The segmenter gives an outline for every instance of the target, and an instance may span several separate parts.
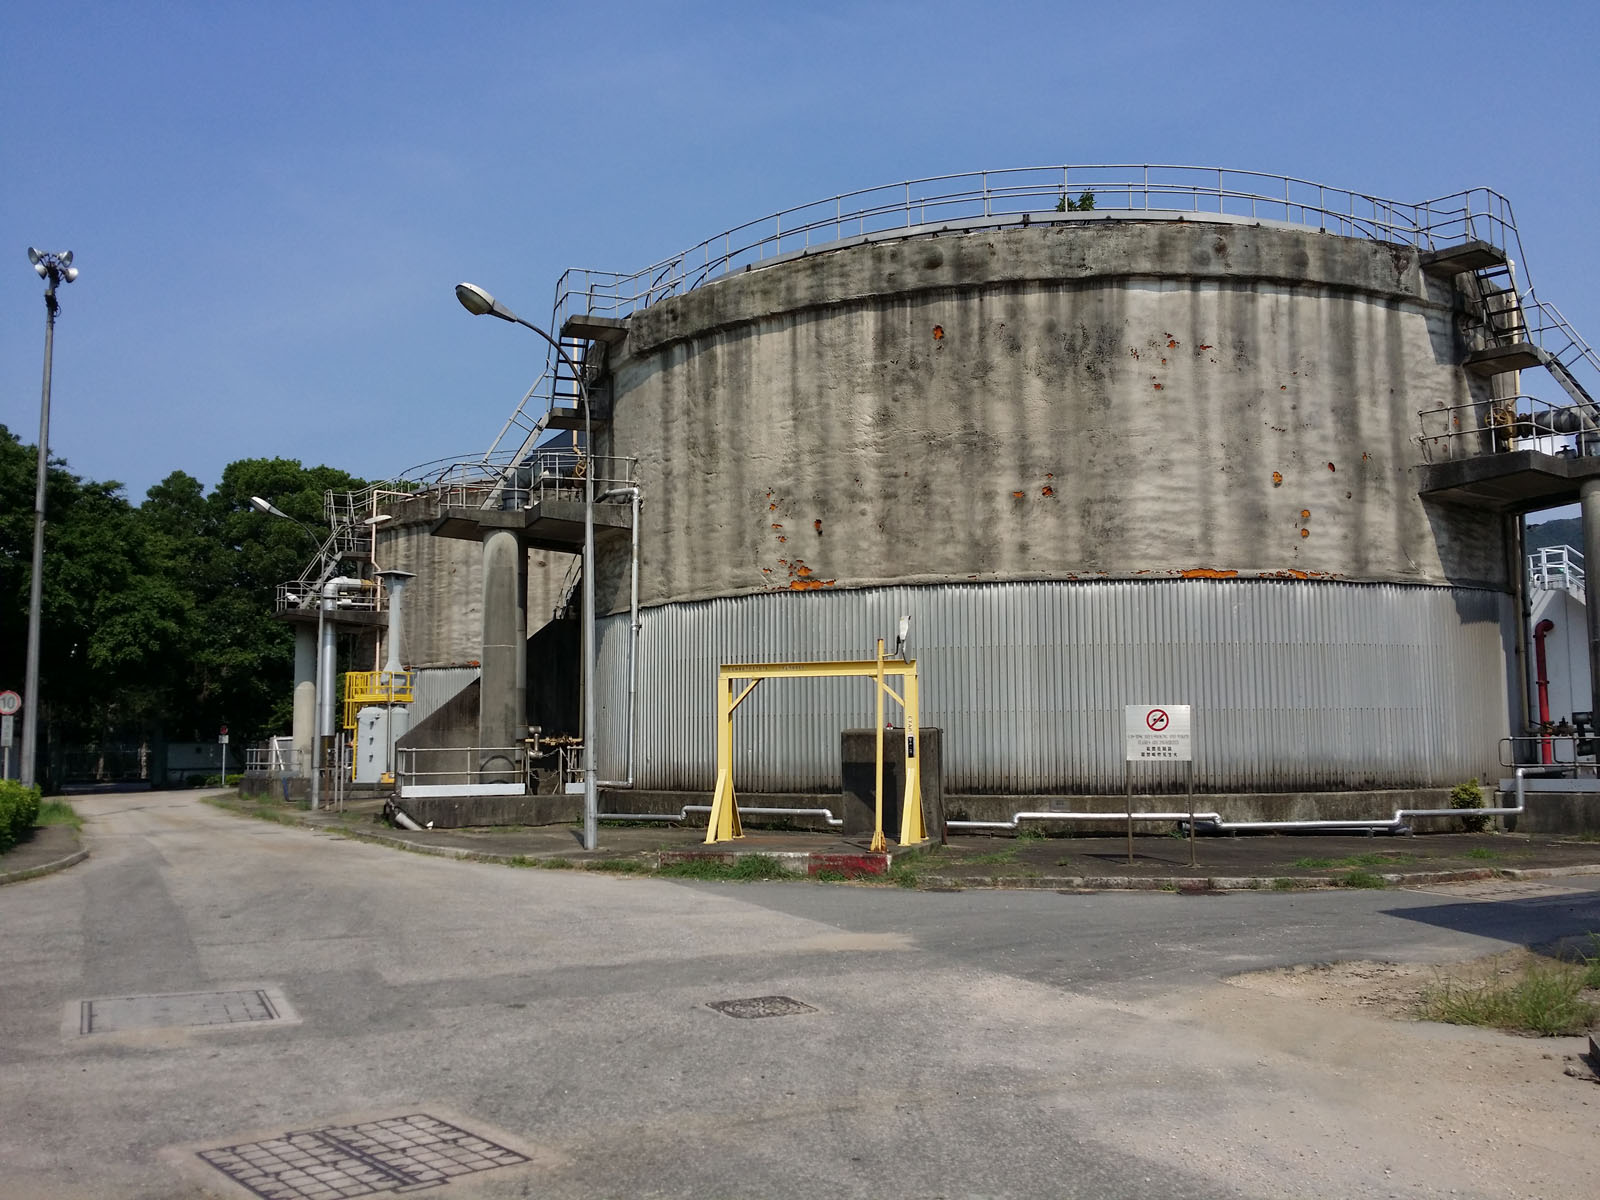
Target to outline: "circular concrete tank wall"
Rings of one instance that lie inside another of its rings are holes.
[[[904,610],[914,616],[913,648],[926,670],[924,723],[946,727],[945,770],[958,790],[1100,791],[1121,772],[1115,725],[1123,703],[1196,703],[1197,765],[1203,786],[1232,790],[1439,785],[1494,770],[1495,741],[1507,733],[1513,608],[1500,518],[1425,503],[1415,492],[1417,410],[1477,397],[1460,360],[1449,290],[1422,275],[1415,248],[1282,226],[1122,218],[898,240],[825,251],[732,276],[635,313],[612,363],[613,423],[600,451],[639,456],[643,602],[638,781],[643,786],[710,788],[713,675],[718,660],[867,656]],[[837,780],[837,729],[860,723],[870,704],[819,690],[813,733],[782,722],[741,749],[749,786],[799,790]],[[626,617],[608,621],[602,644],[603,773],[625,769]],[[602,613],[627,607],[627,546],[609,543],[599,571]],[[1029,737],[1060,744],[1059,753],[1023,755]],[[811,593],[851,592],[834,605]]]

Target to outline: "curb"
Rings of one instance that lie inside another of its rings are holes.
[[[1277,891],[1345,890],[1340,875],[1297,876],[1199,876],[1156,878],[1136,876],[1034,876],[1002,875],[967,877],[928,874],[920,877],[915,887],[921,890],[1041,890],[1071,892],[1142,891],[1206,894],[1239,891]],[[311,831],[425,855],[463,861],[502,865],[541,865],[555,859],[572,869],[590,869],[591,860],[563,855],[513,855],[417,842],[372,831],[347,829],[298,819],[292,824]],[[1522,881],[1600,875],[1600,863],[1540,868],[1470,868],[1442,871],[1379,874],[1387,888],[1491,880]],[[848,855],[850,864],[831,861],[841,856],[824,852],[767,850],[760,852],[785,862],[797,879],[815,875],[817,871],[843,867],[847,876],[883,878],[896,856],[885,855],[881,872],[854,860],[878,855]],[[88,856],[85,850],[64,860],[0,878],[0,885],[62,869]],[[660,852],[657,863],[702,858],[730,858],[731,853],[691,849]],[[1293,888],[1278,888],[1278,879],[1292,879]],[[232,810],[235,815],[247,817],[251,814]]]
[[[30,868],[6,873],[0,873],[0,886],[48,875],[63,870],[83,861],[89,857],[89,850],[80,849],[74,853],[57,860]]]
[[[1115,876],[995,876],[974,878],[928,875],[920,877],[917,887],[944,890],[1050,890],[1083,892],[1106,891],[1170,891],[1193,893],[1245,891],[1281,891],[1340,890],[1346,888],[1340,876],[1171,877],[1163,878]],[[1600,864],[1544,868],[1475,868],[1445,871],[1380,874],[1386,888],[1499,879],[1513,881],[1600,875]],[[1278,879],[1292,880],[1294,887],[1278,888]]]

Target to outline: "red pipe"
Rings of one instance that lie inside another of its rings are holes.
[[[1548,619],[1542,619],[1534,629],[1536,677],[1539,723],[1542,731],[1548,730],[1550,719],[1548,693],[1548,683],[1545,642],[1545,636],[1555,628],[1555,623]],[[1549,738],[1544,738],[1541,742],[1542,763],[1549,764],[1554,763],[1553,744]]]

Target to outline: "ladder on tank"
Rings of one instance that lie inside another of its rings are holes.
[[[1553,304],[1538,299],[1533,288],[1519,291],[1515,265],[1502,249],[1479,240],[1424,254],[1423,270],[1438,277],[1454,280],[1465,275],[1469,317],[1479,345],[1470,350],[1463,365],[1478,375],[1491,378],[1535,367],[1546,368],[1592,427],[1600,427],[1600,406],[1593,397],[1600,388],[1600,357]],[[1579,374],[1591,381],[1586,386]]]
[[[483,468],[497,477],[482,504],[485,509],[501,506],[507,486],[515,487],[517,475],[551,430],[573,430],[573,448],[581,457],[588,455],[589,447],[582,444],[583,417],[582,386],[593,380],[589,365],[591,343],[585,339],[563,334],[559,339],[561,353],[550,350],[544,371],[524,394],[479,462]],[[588,372],[580,383],[578,372]]]

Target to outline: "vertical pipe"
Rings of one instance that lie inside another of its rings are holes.
[[[1600,563],[1600,480],[1591,479],[1583,483],[1580,493],[1585,564]],[[1600,602],[1592,602],[1585,605],[1588,640],[1592,713],[1600,710],[1600,705],[1595,698],[1600,692]]]
[[[884,639],[878,638],[876,645],[876,712],[875,735],[876,752],[875,763],[875,830],[871,846],[872,852],[880,852],[886,849],[883,827],[884,721]]]
[[[1548,684],[1545,637],[1555,626],[1552,621],[1545,619],[1539,622],[1534,631],[1538,715],[1541,734],[1547,732],[1550,720],[1548,697]],[[1554,762],[1552,742],[1547,736],[1540,740],[1542,763],[1549,764]]]

